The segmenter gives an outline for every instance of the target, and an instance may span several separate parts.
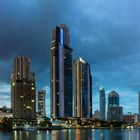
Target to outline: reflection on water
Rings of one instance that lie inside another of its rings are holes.
[[[127,129],[111,129],[113,130],[107,129],[70,129],[66,129],[68,130],[63,130],[45,131],[20,131],[6,132],[0,131],[0,140],[140,140],[140,129],[135,129],[131,130]]]
[[[110,130],[109,133],[108,137],[109,135],[109,139],[118,140],[123,140],[124,135],[123,132],[124,131],[126,130],[117,129],[114,131],[115,130]]]
[[[80,129],[77,129],[76,132],[75,136],[76,140],[80,140]]]

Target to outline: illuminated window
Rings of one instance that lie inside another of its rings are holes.
[[[13,81],[12,85],[15,86],[15,83]]]
[[[32,100],[31,103],[32,101],[32,103],[36,101]]]

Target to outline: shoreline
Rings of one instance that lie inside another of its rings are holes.
[[[129,128],[115,127],[99,127],[89,128],[85,127],[79,128],[74,127],[76,128],[63,128],[60,127],[56,128],[41,128],[29,129],[31,128],[27,129],[23,128],[9,129],[0,129],[0,131],[11,131],[9,132],[14,131],[47,131],[62,130],[71,130],[82,129],[80,130],[85,129],[91,129],[89,130],[98,129],[110,129],[108,130],[115,129],[126,129],[131,130],[136,129],[140,129],[140,127]]]

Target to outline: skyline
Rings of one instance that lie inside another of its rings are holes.
[[[138,16],[140,11],[138,6],[140,2],[137,0],[134,2],[129,1],[117,2],[110,1],[106,4],[104,0],[100,2],[96,1],[92,2],[90,0],[84,1],[78,1],[69,3],[62,0],[60,3],[48,2],[35,0],[25,1],[19,1],[15,0],[13,1],[4,1],[0,2],[0,16],[1,20],[0,27],[1,31],[0,36],[0,63],[1,67],[0,84],[0,100],[4,99],[0,104],[4,104],[7,98],[10,102],[10,77],[12,70],[13,58],[18,55],[25,55],[31,57],[32,69],[36,74],[37,80],[37,89],[47,89],[46,94],[46,99],[47,109],[49,109],[49,76],[49,54],[51,43],[51,33],[53,28],[61,23],[65,23],[69,26],[71,38],[71,47],[74,49],[73,54],[75,60],[79,56],[81,56],[91,64],[91,68],[93,75],[93,112],[99,107],[99,88],[101,84],[106,89],[106,97],[109,92],[113,90],[113,89],[119,93],[120,97],[120,105],[124,107],[124,111],[126,114],[129,110],[133,113],[138,113],[138,93],[140,89],[139,55],[140,53],[139,44],[140,28]],[[72,11],[73,7],[77,10]],[[51,10],[55,8],[55,12]],[[46,59],[46,63],[42,61]],[[61,10],[59,12],[59,5]],[[86,49],[87,53],[84,53]],[[8,101],[7,104],[11,104]]]

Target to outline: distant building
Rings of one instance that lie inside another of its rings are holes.
[[[134,123],[140,122],[139,121],[139,114],[134,114]]]
[[[129,111],[127,115],[123,115],[123,122],[127,124],[133,124],[135,121],[134,115],[130,114],[132,113],[130,112]]]
[[[138,94],[138,113],[139,115],[138,120],[140,123],[140,91]]]
[[[123,115],[123,122],[127,124],[131,124],[139,122],[139,114],[131,114],[131,112],[127,112],[129,113],[127,115]]]
[[[140,116],[140,91],[138,94],[138,112]]]
[[[38,114],[42,116],[43,117],[47,116],[46,115],[46,107],[45,106],[46,104],[45,100],[46,96],[46,91],[44,90],[39,90],[38,93]]]
[[[77,59],[74,64],[74,117],[87,118],[92,118],[92,77],[90,67],[90,65],[86,62],[81,58],[81,57]]]
[[[70,36],[68,27],[64,24],[59,25],[61,26],[56,26],[52,33],[52,44],[50,54],[51,52],[50,61],[50,95],[51,117],[53,118],[57,118],[72,117],[72,100],[73,96],[72,94],[73,90],[72,77],[72,49],[70,46]]]
[[[35,78],[35,74],[31,72],[30,71],[30,61],[28,57],[20,56],[19,56],[15,58],[14,63],[14,70],[12,74],[12,81],[11,86],[12,92],[11,99],[13,114],[14,119],[19,120],[17,119],[24,120],[35,120],[36,116],[36,91]]]
[[[123,119],[123,115],[122,117],[123,112],[123,108],[120,106],[113,105],[115,106],[110,106],[108,109],[108,121],[109,121],[121,122]]]
[[[119,94],[115,91],[114,90],[108,94],[108,107],[111,106],[115,105],[118,106],[119,106]]]
[[[107,118],[110,123],[110,121],[121,122],[123,119],[123,109],[120,105],[119,107],[119,94],[113,90],[112,92],[108,94],[108,107]]]
[[[99,98],[100,102],[100,120],[105,120],[106,108],[106,104],[105,93],[105,89],[104,88],[100,88],[99,94],[100,100]]]
[[[11,113],[13,111],[11,109],[5,106],[4,106],[0,108],[0,113]]]
[[[100,119],[100,111],[97,109],[94,113],[93,119]]]

